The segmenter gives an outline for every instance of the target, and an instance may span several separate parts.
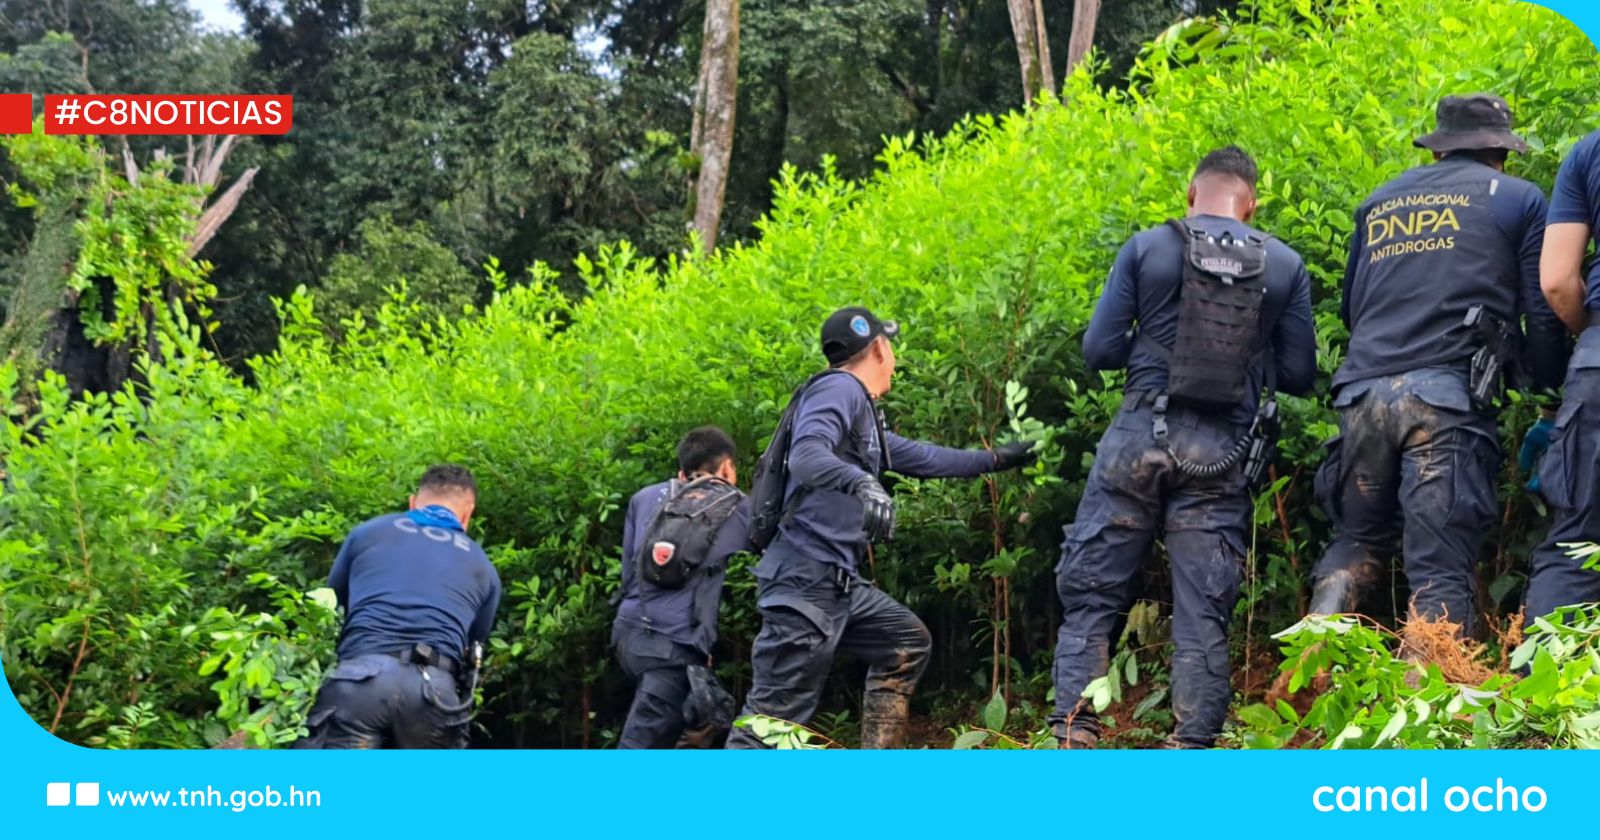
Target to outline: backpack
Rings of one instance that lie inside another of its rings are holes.
[[[1248,485],[1256,486],[1273,456],[1278,432],[1275,370],[1270,341],[1262,341],[1260,326],[1267,285],[1267,236],[1252,233],[1240,241],[1225,231],[1220,237],[1176,219],[1167,221],[1182,238],[1183,256],[1175,347],[1169,349],[1148,338],[1141,343],[1168,364],[1168,391],[1157,396],[1152,413],[1152,436],[1185,475],[1204,478],[1219,476],[1243,462]],[[1258,359],[1264,362],[1265,390],[1250,428],[1219,460],[1201,464],[1187,460],[1171,449],[1166,415],[1169,403],[1205,412],[1228,412],[1242,405],[1251,369]]]
[[[766,548],[775,536],[784,513],[785,493],[789,480],[788,457],[793,435],[793,427],[805,392],[814,384],[829,375],[851,375],[838,369],[828,369],[814,375],[794,391],[769,444],[758,461],[750,493],[751,509],[750,542],[758,551]],[[873,421],[887,469],[887,444],[882,417],[875,409]],[[848,439],[841,443],[842,448],[852,444]]]
[[[1180,233],[1183,243],[1183,261],[1175,346],[1169,349],[1148,341],[1168,363],[1167,395],[1172,403],[1205,411],[1229,411],[1242,404],[1252,365],[1265,353],[1259,330],[1267,287],[1266,273],[1267,263],[1266,238],[1252,233],[1241,241],[1224,232],[1220,237],[1176,219],[1167,223]]]
[[[672,481],[668,495],[647,528],[637,562],[641,579],[661,588],[674,589],[682,587],[692,574],[704,565],[721,527],[734,512],[742,495],[736,487],[714,476],[703,476],[688,482]]]

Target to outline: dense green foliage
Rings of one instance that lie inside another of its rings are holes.
[[[937,646],[921,703],[1020,694],[1019,715],[1043,705],[1056,611],[1052,567],[1099,436],[1117,402],[1116,379],[1084,374],[1078,342],[1113,252],[1130,233],[1181,212],[1184,183],[1200,153],[1225,142],[1244,144],[1261,162],[1261,224],[1304,254],[1316,280],[1324,373],[1341,357],[1335,298],[1354,206],[1374,185],[1423,159],[1409,141],[1431,123],[1433,103],[1444,93],[1489,89],[1508,97],[1534,150],[1513,169],[1547,185],[1561,153],[1592,126],[1600,99],[1591,44],[1567,22],[1539,7],[1481,0],[1356,0],[1329,4],[1263,0],[1242,20],[1196,21],[1149,47],[1124,91],[1075,75],[1060,106],[964,123],[942,139],[891,138],[868,179],[786,172],[756,241],[690,261],[652,262],[624,243],[577,260],[578,299],[545,267],[507,276],[491,262],[484,283],[494,300],[465,318],[443,318],[404,298],[343,326],[343,341],[331,342],[308,294],[281,302],[282,340],[275,352],[249,362],[250,385],[202,349],[193,327],[136,387],[74,403],[47,377],[36,413],[0,423],[8,483],[0,502],[0,655],[21,705],[64,738],[126,746],[203,745],[242,725],[266,743],[292,737],[331,642],[331,618],[316,589],[345,530],[397,505],[428,462],[466,462],[483,488],[474,528],[506,581],[480,721],[499,745],[600,744],[621,711],[604,643],[618,564],[619,510],[633,490],[667,473],[676,436],[697,423],[718,422],[736,436],[748,467],[794,383],[817,366],[814,326],[834,306],[861,301],[905,324],[900,378],[886,402],[899,432],[952,445],[979,445],[1021,436],[1048,440],[1041,463],[1024,474],[974,482],[900,481],[901,535],[874,556],[870,573],[929,621]],[[1237,661],[1250,665],[1261,636],[1298,618],[1306,569],[1326,534],[1308,488],[1332,414],[1317,400],[1292,400],[1279,479],[1261,501]],[[1508,492],[1505,522],[1484,559],[1484,591],[1514,601],[1520,555],[1538,527],[1529,503]],[[755,623],[749,576],[735,570],[723,620],[727,668],[737,688]],[[1163,601],[1158,565],[1145,597]],[[1518,405],[1504,424],[1509,436],[1528,411]]]
[[[1556,616],[1539,618],[1528,639],[1508,655],[1507,666],[1528,671],[1521,679],[1500,672],[1472,682],[1457,674],[1446,674],[1437,663],[1414,664],[1391,654],[1391,635],[1350,618],[1311,616],[1275,635],[1282,640],[1289,688],[1315,696],[1303,713],[1284,698],[1239,710],[1241,744],[1253,748],[1279,748],[1290,745],[1331,748],[1600,748],[1600,666],[1596,646],[1600,622],[1587,612],[1564,608]],[[1326,685],[1312,688],[1319,674],[1329,674]]]

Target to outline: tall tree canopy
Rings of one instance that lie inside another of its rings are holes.
[[[270,300],[334,283],[337,312],[349,313],[381,303],[392,276],[355,277],[373,243],[430,240],[439,247],[391,249],[381,264],[390,272],[406,254],[425,255],[403,273],[414,288],[439,289],[439,307],[483,299],[489,290],[478,267],[493,255],[514,283],[540,260],[562,275],[568,292],[583,293],[573,258],[622,239],[651,257],[683,252],[692,220],[691,191],[700,160],[690,142],[707,4],[669,0],[574,0],[557,4],[501,0],[234,0],[244,22],[241,33],[206,32],[184,0],[0,0],[0,90],[132,92],[229,91],[290,93],[295,97],[295,128],[285,137],[249,139],[232,152],[224,184],[252,166],[260,171],[237,211],[201,254],[213,267],[218,347],[234,363],[273,346],[279,324]],[[874,169],[884,136],[944,132],[966,115],[1011,110],[1024,102],[1007,0],[742,0],[734,125],[719,228],[724,243],[752,236],[784,164],[815,171],[828,157],[840,175],[859,177]],[[1139,43],[1190,14],[1209,12],[1230,0],[1128,0],[1105,7],[1097,29],[1108,81],[1131,64]],[[13,264],[32,237],[32,216],[0,208],[0,249]],[[1023,1],[1046,12],[1040,43],[1068,44],[1072,15],[1069,0]],[[164,139],[129,138],[130,151],[145,164]],[[14,272],[0,273],[0,302],[9,298]],[[460,268],[441,272],[440,253],[452,254]],[[15,180],[11,164],[0,160],[0,179]]]

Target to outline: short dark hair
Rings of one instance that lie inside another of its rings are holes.
[[[1509,150],[1498,148],[1485,148],[1481,149],[1461,149],[1448,152],[1441,155],[1441,159],[1452,158],[1467,158],[1488,165],[1503,165],[1509,156]]]
[[[1247,152],[1236,145],[1229,145],[1212,151],[1203,157],[1195,169],[1194,178],[1198,180],[1202,175],[1211,174],[1227,175],[1238,179],[1254,190],[1256,186],[1258,175],[1257,165]]]
[[[875,338],[855,353],[828,366],[832,369],[843,369],[851,367],[866,359],[877,345],[877,338]]]
[[[427,468],[419,483],[418,489],[419,493],[430,491],[445,494],[457,494],[464,493],[476,499],[477,487],[474,477],[467,468],[454,464],[437,464]]]
[[[680,441],[677,448],[679,468],[685,474],[700,472],[714,472],[726,461],[736,457],[736,447],[730,436],[720,428],[708,425],[697,428],[687,433]]]

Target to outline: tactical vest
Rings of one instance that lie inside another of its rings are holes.
[[[1169,349],[1147,339],[1146,344],[1168,363],[1167,397],[1172,404],[1209,412],[1232,411],[1243,403],[1253,367],[1263,355],[1262,312],[1267,290],[1267,255],[1264,236],[1249,233],[1242,241],[1225,232],[1220,237],[1176,219],[1167,222],[1183,237],[1183,258],[1175,345]]]
[[[1267,237],[1253,232],[1240,241],[1226,231],[1220,236],[1190,226],[1186,221],[1168,220],[1182,239],[1182,263],[1175,345],[1170,349],[1149,338],[1141,338],[1145,347],[1168,363],[1168,391],[1157,396],[1152,413],[1152,436],[1185,475],[1203,478],[1219,476],[1244,462],[1248,483],[1255,485],[1272,457],[1278,428],[1274,363],[1260,324],[1267,288]],[[1220,459],[1207,463],[1190,462],[1171,449],[1166,414],[1170,404],[1207,412],[1229,412],[1242,405],[1255,363],[1264,364],[1265,392],[1251,426]]]
[[[1347,289],[1351,333],[1345,362],[1334,379],[1335,386],[1356,380],[1431,367],[1464,364],[1478,348],[1477,336],[1464,322],[1473,305],[1483,305],[1484,314],[1505,323],[1518,323],[1518,280],[1517,248],[1500,229],[1489,206],[1493,196],[1510,178],[1482,164],[1448,161],[1413,170],[1403,185],[1382,187],[1363,206],[1355,234],[1362,246],[1354,253]]]

